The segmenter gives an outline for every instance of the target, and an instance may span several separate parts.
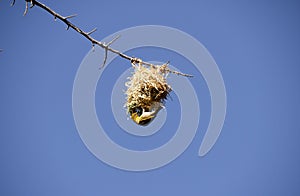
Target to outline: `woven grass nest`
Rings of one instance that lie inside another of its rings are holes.
[[[147,67],[141,64],[132,64],[134,69],[133,75],[128,78],[128,82],[126,82],[127,92],[126,90],[127,100],[126,105],[128,113],[133,109],[139,107],[144,108],[149,111],[151,106],[155,103],[159,103],[163,107],[164,102],[171,91],[171,86],[167,83],[166,78],[168,74],[167,69],[168,71],[168,64],[148,66]]]

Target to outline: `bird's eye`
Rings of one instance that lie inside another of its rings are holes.
[[[136,112],[138,116],[141,116],[143,112],[142,108],[140,107],[136,107],[135,109],[135,113]]]

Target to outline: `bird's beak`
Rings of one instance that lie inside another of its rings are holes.
[[[156,117],[151,115],[145,114],[144,114],[140,116],[136,115],[138,114],[133,114],[133,116],[132,116],[134,121],[138,124],[141,125],[145,125],[149,124],[152,120],[153,119]]]

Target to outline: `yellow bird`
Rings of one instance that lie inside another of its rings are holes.
[[[132,108],[129,112],[131,118],[136,124],[144,126],[148,125],[156,116],[159,111],[163,108],[163,105],[159,102],[154,102],[149,106],[151,107],[143,107],[143,108],[140,106]]]

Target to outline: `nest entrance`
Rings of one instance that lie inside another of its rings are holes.
[[[126,106],[129,113],[133,108],[139,107],[143,108],[147,110],[155,103],[159,103],[163,104],[171,90],[171,86],[167,84],[166,78],[168,73],[166,70],[168,70],[168,64],[164,64],[160,66],[159,65],[155,65],[147,67],[144,66],[140,63],[136,64],[132,64],[134,68],[134,71],[132,76],[128,78],[130,80],[124,84],[128,87],[126,92],[127,98]]]

